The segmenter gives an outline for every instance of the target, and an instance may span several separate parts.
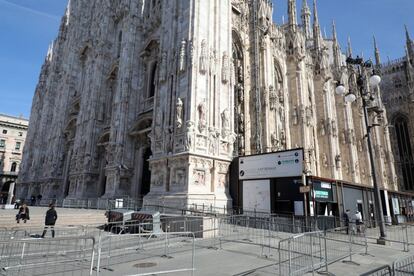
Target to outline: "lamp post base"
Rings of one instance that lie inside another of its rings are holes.
[[[381,245],[385,245],[384,246],[389,244],[390,243],[386,240],[384,239],[386,238],[380,237],[377,239],[377,244]]]

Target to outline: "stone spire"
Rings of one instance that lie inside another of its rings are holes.
[[[406,43],[407,53],[407,60],[409,60],[412,64],[414,61],[414,44],[412,40],[411,39],[408,29],[407,25],[405,25],[406,39]]]
[[[333,50],[334,62],[335,67],[337,68],[341,67],[341,53],[340,46],[337,39],[337,33],[335,23],[335,21],[333,21],[332,24],[333,46]]]
[[[310,39],[311,35],[311,29],[310,22],[311,12],[307,2],[307,0],[303,0],[302,8],[301,13],[302,23],[306,38],[309,39]]]
[[[70,21],[71,9],[71,1],[73,0],[69,0],[66,8],[65,15],[65,25],[68,25]]]
[[[377,44],[375,36],[373,36],[374,48],[375,53],[375,57],[376,65],[380,65],[381,63],[380,54]]]
[[[296,4],[296,0],[288,0],[288,16],[289,20],[288,21],[290,26],[295,28],[295,27],[297,24],[297,13]]]
[[[316,0],[313,1],[314,16],[313,29],[314,43],[315,49],[316,49],[320,50],[321,48],[322,39],[321,32],[318,15],[317,9],[317,5]]]
[[[351,38],[348,36],[347,49],[347,55],[348,57],[352,56],[353,53],[352,52]]]

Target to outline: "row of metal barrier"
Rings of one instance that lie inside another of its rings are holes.
[[[410,224],[405,224],[403,225],[386,226],[385,230],[386,234],[385,240],[392,243],[401,244],[403,251],[407,252],[410,251],[410,245],[414,245],[414,226]],[[369,239],[376,239],[380,236],[379,228],[366,228],[366,234]]]
[[[244,250],[249,253],[255,253],[254,248],[258,248],[257,255],[275,259],[275,270],[281,275],[301,275],[305,272],[310,272],[323,269],[328,272],[328,265],[343,258],[350,262],[356,262],[352,258],[355,253],[368,254],[368,238],[364,232],[358,233],[345,228],[336,228],[320,231],[316,224],[308,226],[284,217],[252,217],[241,215],[223,217],[179,217],[175,216],[163,217],[158,225],[145,222],[114,223],[98,229],[96,226],[56,227],[56,239],[34,239],[42,233],[43,227],[0,229],[0,243],[1,247],[0,266],[4,275],[96,275],[105,270],[113,270],[121,263],[139,261],[136,270],[140,273],[154,273],[162,271],[187,271],[193,275],[195,268],[195,248],[223,248],[237,243],[237,250]],[[165,267],[145,267],[146,260],[155,257],[161,257],[167,262],[172,255],[179,256],[180,261]],[[408,229],[405,233],[411,233]],[[406,239],[412,241],[411,237]]]
[[[399,276],[414,275],[414,256],[409,256],[404,258],[394,261],[392,265],[385,265],[374,269],[368,272],[362,274],[359,276]]]

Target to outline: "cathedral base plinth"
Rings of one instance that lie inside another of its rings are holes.
[[[148,193],[144,198],[143,206],[149,208],[152,206],[159,208],[165,213],[182,213],[182,210],[190,210],[204,212],[212,212],[223,213],[227,212],[227,210],[232,208],[232,201],[230,197],[224,195],[219,197],[213,194],[178,194],[156,193]]]

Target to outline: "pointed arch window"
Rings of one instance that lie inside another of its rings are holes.
[[[121,54],[122,46],[122,38],[123,34],[121,30],[118,35],[117,48],[117,58],[120,58]]]
[[[403,183],[406,190],[414,190],[414,163],[412,150],[408,126],[408,121],[406,117],[400,115],[395,118],[394,123],[396,134],[398,150],[399,151],[400,163],[402,171]]]
[[[157,62],[155,60],[151,65],[150,69],[149,82],[148,97],[150,98],[154,96],[155,95],[156,85],[157,66]]]

